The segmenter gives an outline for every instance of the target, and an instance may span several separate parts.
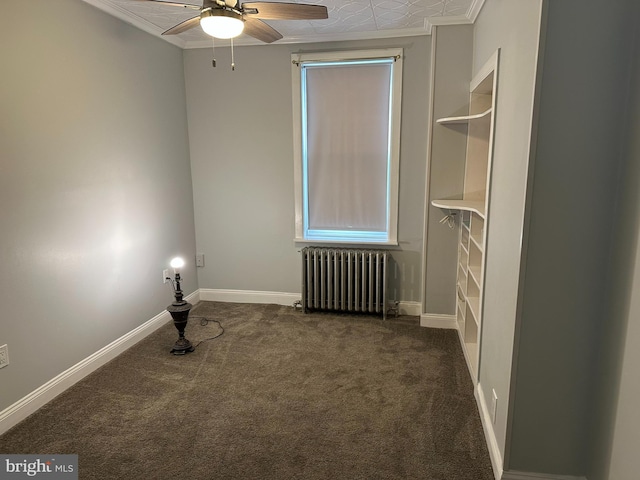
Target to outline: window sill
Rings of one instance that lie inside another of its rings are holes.
[[[309,244],[313,244],[319,246],[335,246],[337,247],[342,245],[357,246],[361,246],[364,248],[371,248],[377,246],[399,246],[398,242],[396,241],[372,242],[374,241],[364,242],[361,240],[325,240],[317,239],[299,238],[297,237],[293,239],[295,243]]]

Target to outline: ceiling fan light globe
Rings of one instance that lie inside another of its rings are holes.
[[[224,10],[213,10],[215,11],[205,12],[201,15],[200,24],[205,33],[216,38],[223,39],[228,39],[236,37],[240,35],[244,29],[244,21],[242,20],[240,15]]]

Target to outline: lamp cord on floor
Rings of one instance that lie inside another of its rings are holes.
[[[214,322],[218,325],[220,329],[220,333],[212,337],[207,338],[202,340],[195,345],[194,348],[198,347],[202,343],[206,341],[213,340],[223,335],[225,331],[220,321],[213,319],[209,319],[205,317],[194,316],[188,318],[192,319],[196,319],[196,318],[200,319],[200,326],[207,326],[210,322]]]

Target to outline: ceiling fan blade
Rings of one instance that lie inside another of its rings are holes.
[[[168,2],[157,0],[135,0],[133,1],[144,2],[152,2],[152,3],[165,5],[177,7],[181,7],[189,9],[200,10],[201,8],[200,6],[189,4],[173,2]]]
[[[182,33],[186,31],[199,25],[200,20],[200,16],[196,16],[189,19],[178,24],[162,33],[162,35],[173,35]]]
[[[254,18],[245,18],[245,21],[243,33],[262,41],[266,43],[271,43],[282,38],[282,35],[270,26],[258,19]]]
[[[249,17],[269,20],[270,19],[294,20],[299,19],[324,19],[328,18],[328,14],[326,6],[305,4],[287,3],[250,2],[242,4],[242,9],[245,15]]]

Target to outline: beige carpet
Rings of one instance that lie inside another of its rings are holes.
[[[416,317],[383,320],[377,317],[322,314],[305,314],[283,306],[200,302],[191,314],[221,321],[226,332],[221,337],[201,343],[193,353],[181,357],[168,354],[178,334],[171,322],[42,408],[0,438],[0,453],[78,454],[80,479],[326,479],[399,479],[492,480],[493,475],[469,376],[455,331],[420,328]],[[198,318],[191,318],[186,336],[195,344],[220,332],[215,322],[202,327]]]

